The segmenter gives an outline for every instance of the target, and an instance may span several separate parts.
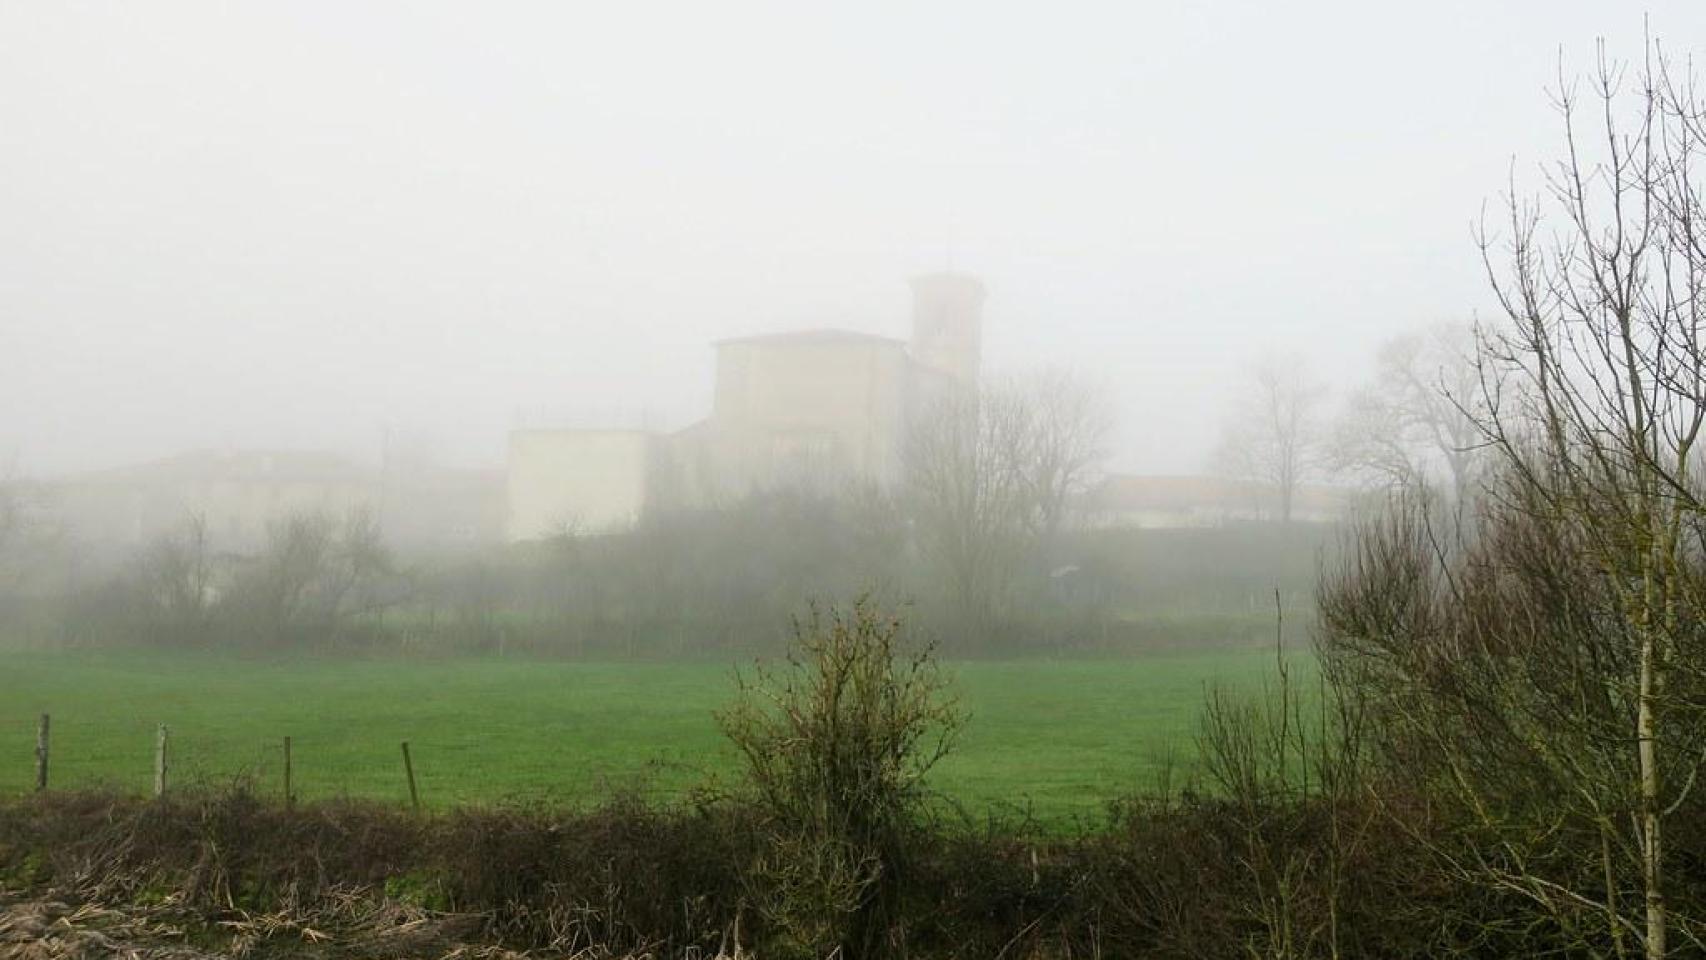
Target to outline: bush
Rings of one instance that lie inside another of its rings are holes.
[[[776,950],[823,957],[835,949],[852,958],[880,955],[892,935],[909,846],[925,795],[924,776],[948,751],[963,720],[928,646],[908,654],[900,649],[901,624],[862,599],[847,613],[815,611],[797,626],[786,668],[740,679],[740,699],[719,720],[743,756],[768,843],[752,871],[755,898],[782,939]]]

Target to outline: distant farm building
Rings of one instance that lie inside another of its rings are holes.
[[[1114,474],[1107,477],[1083,498],[1082,509],[1086,522],[1092,526],[1155,529],[1199,528],[1279,520],[1274,489],[1254,482],[1199,475],[1165,476]],[[1325,523],[1340,520],[1352,506],[1352,492],[1341,488],[1319,485],[1302,485],[1294,491],[1291,521],[1307,523]]]
[[[445,548],[497,540],[504,508],[501,476],[492,471],[447,470],[391,463],[376,469],[332,453],[300,451],[205,450],[134,465],[64,477],[43,485],[48,506],[75,539],[94,545],[130,547],[178,529],[191,517],[201,520],[210,545],[220,551],[251,552],[265,542],[271,526],[287,516],[314,513],[342,517],[361,511],[376,518],[389,543],[410,548]]]
[[[342,513],[376,506],[375,490],[368,472],[336,455],[320,453],[232,451],[201,451],[136,465],[77,475],[52,485],[51,492],[57,511],[68,520],[79,539],[118,545],[139,544],[180,526],[189,516],[199,517],[209,538],[223,549],[243,550],[263,542],[270,519],[299,511]]]

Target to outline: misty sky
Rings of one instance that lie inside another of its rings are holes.
[[[106,466],[198,447],[328,447],[371,459],[385,430],[428,443],[446,463],[497,466],[514,423],[681,427],[708,410],[713,338],[800,326],[840,326],[905,336],[909,274],[954,266],[987,281],[986,360],[995,371],[1051,361],[1104,380],[1122,406],[1118,465],[1158,473],[1201,469],[1231,382],[1264,346],[1305,351],[1319,373],[1342,382],[1392,330],[1488,308],[1469,226],[1484,201],[1555,153],[1558,124],[1545,96],[1559,65],[1588,66],[1599,35],[1621,56],[1639,55],[1644,10],[1671,51],[1706,53],[1706,3],[1504,2],[845,3],[232,3],[0,1],[0,456],[35,474]]]

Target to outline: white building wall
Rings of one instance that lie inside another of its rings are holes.
[[[724,484],[737,491],[788,481],[800,470],[817,470],[841,481],[855,480],[888,483],[898,480],[900,447],[905,418],[910,366],[903,344],[874,337],[800,338],[785,336],[724,342],[719,345],[716,390],[712,426],[726,478]]]
[[[654,467],[655,437],[642,431],[531,430],[512,433],[509,448],[507,478],[508,505],[507,537],[511,542],[546,537],[565,532],[602,533],[625,529],[638,520],[646,501],[648,479]]]

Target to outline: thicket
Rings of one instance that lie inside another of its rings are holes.
[[[52,795],[0,804],[0,866],[6,884],[102,903],[141,905],[209,940],[255,925],[272,931],[274,949],[306,949],[305,929],[336,937],[378,915],[416,923],[447,938],[564,954],[697,957],[794,955],[803,934],[752,898],[768,882],[752,873],[772,839],[756,815],[731,804],[659,810],[623,800],[589,811],[474,810],[422,818],[391,808],[339,803],[286,810],[240,791],[151,801],[103,795]],[[1537,955],[1551,942],[1543,929],[1518,937],[1489,924],[1503,904],[1467,884],[1443,882],[1404,832],[1368,826],[1371,809],[1278,808],[1253,825],[1224,804],[1200,800],[1131,807],[1105,832],[1064,837],[1032,837],[1014,825],[958,825],[916,834],[877,957],[1147,957],[1332,956],[1400,957]],[[1358,845],[1328,873],[1320,851],[1328,836],[1360,827]],[[1280,877],[1284,886],[1256,884],[1247,857],[1253,841],[1262,852],[1264,877]],[[449,942],[433,950],[420,944],[406,955],[448,955]]]
[[[919,553],[896,501],[869,491],[838,494],[793,488],[756,495],[714,510],[674,511],[649,516],[631,533],[603,536],[566,534],[543,541],[457,554],[398,556],[387,548],[368,518],[307,514],[283,518],[252,555],[216,551],[194,520],[104,567],[90,563],[73,582],[57,581],[26,596],[0,596],[8,621],[42,642],[93,645],[166,645],[619,658],[725,657],[731,653],[778,653],[787,647],[789,619],[805,597],[843,603],[864,594],[904,613],[952,656],[1125,653],[1173,647],[1261,643],[1267,634],[1272,591],[1277,585],[1300,620],[1306,618],[1318,560],[1333,543],[1332,528],[1306,524],[1261,524],[1182,530],[1067,529],[1054,534],[1051,565],[1034,556],[1009,583],[1005,615],[967,623],[945,602],[934,562]]]
[[[211,944],[251,954],[341,936],[354,953],[376,953],[375,936],[407,930],[409,952],[450,954],[470,941],[589,955],[816,957],[1307,956],[1431,957],[1459,951],[1542,949],[1558,941],[1549,931],[1498,928],[1502,900],[1437,870],[1425,840],[1452,843],[1452,824],[1433,819],[1419,801],[1402,822],[1388,814],[1398,795],[1367,793],[1354,738],[1335,737],[1283,674],[1267,699],[1213,701],[1204,723],[1205,774],[1176,791],[1120,804],[1101,830],[1052,835],[1022,821],[967,818],[927,795],[925,773],[951,745],[962,718],[928,648],[908,639],[897,621],[867,603],[802,620],[791,660],[743,682],[723,724],[747,761],[743,780],[675,807],[653,807],[621,796],[591,810],[471,809],[424,817],[388,807],[340,802],[292,807],[262,801],[244,787],[146,800],[101,794],[46,794],[0,803],[0,883],[149,911]]]
[[[1706,109],[1686,68],[1677,70],[1655,43],[1633,71],[1602,56],[1592,76],[1557,93],[1566,149],[1537,201],[1511,196],[1498,226],[1482,228],[1482,251],[1506,322],[1480,330],[1473,360],[1475,396],[1455,398],[1474,418],[1492,466],[1478,502],[1441,510],[1425,493],[1410,493],[1356,533],[1343,565],[1323,588],[1321,645],[1328,675],[1364,719],[1375,771],[1429,802],[1456,827],[1455,843],[1432,845],[1439,870],[1509,898],[1512,909],[1493,923],[1509,933],[1544,929],[1570,955],[1658,958],[1704,952],[1700,844],[1706,809],[1698,784],[1706,756],[1706,497],[1699,442],[1706,422],[1706,248],[1700,228],[1706,221]]]
[[[1505,501],[1488,501],[1456,548],[1442,551],[1439,512],[1403,499],[1359,530],[1321,589],[1324,687],[1302,687],[1280,642],[1272,685],[1255,697],[1210,692],[1197,742],[1200,764],[1179,768],[1179,782],[1115,805],[1101,826],[1054,834],[1017,819],[974,819],[927,793],[925,776],[962,721],[928,647],[872,601],[800,620],[789,659],[744,679],[722,722],[746,761],[746,777],[669,808],[620,797],[597,809],[483,808],[429,816],[343,801],[288,809],[236,788],[161,799],[54,793],[0,803],[0,876],[5,884],[148,909],[214,943],[241,930],[241,950],[300,947],[306,936],[349,936],[353,952],[376,952],[374,933],[409,929],[413,951],[451,953],[470,942],[595,955],[814,957],[1606,957],[1638,953],[1642,847],[1629,841],[1640,777],[1629,778],[1630,691],[1607,681],[1631,665],[1612,585],[1567,531]],[[1670,931],[1683,942],[1665,955],[1688,955],[1706,892],[1706,819],[1687,782],[1664,812],[1670,851],[1663,874]],[[1699,746],[1679,738],[1664,747],[1673,761]],[[1604,768],[1618,778],[1584,782],[1582,772]]]
[[[384,613],[395,609],[407,594],[407,586],[371,515],[357,512],[339,518],[325,513],[290,514],[270,525],[264,545],[251,555],[215,552],[198,517],[149,542],[111,575],[70,589],[61,617],[59,640],[74,644],[118,644],[216,646],[235,648],[327,648],[372,645],[386,636]]]

